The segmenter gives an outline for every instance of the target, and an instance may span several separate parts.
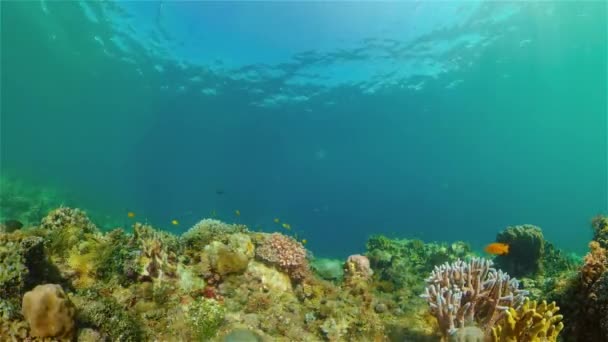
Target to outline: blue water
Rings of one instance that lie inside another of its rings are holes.
[[[127,211],[159,227],[177,232],[214,213],[220,219],[244,223],[254,229],[279,230],[308,240],[308,246],[317,256],[343,256],[364,251],[366,238],[371,234],[444,241],[465,240],[478,247],[493,240],[497,232],[509,225],[529,223],[541,226],[547,239],[566,250],[584,251],[590,235],[589,223],[592,216],[608,212],[606,47],[606,2],[452,2],[351,3],[275,2],[116,2],[2,2],[2,83],[0,167],[2,173],[68,192],[66,202],[98,214],[102,226],[128,225]],[[292,225],[289,232],[273,222],[274,217]]]

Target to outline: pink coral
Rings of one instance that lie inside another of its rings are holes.
[[[300,280],[306,277],[309,269],[306,257],[307,253],[302,244],[295,240],[279,233],[273,233],[256,249],[256,256],[261,260],[280,269],[282,271],[288,273],[293,280]]]

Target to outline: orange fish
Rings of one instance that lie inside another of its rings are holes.
[[[494,242],[496,243],[491,243],[486,246],[484,250],[486,252],[490,254],[497,255],[505,255],[509,253],[509,245],[504,243]]]

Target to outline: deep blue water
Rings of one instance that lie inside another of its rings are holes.
[[[70,203],[97,213],[102,225],[129,224],[126,214],[129,210],[156,226],[180,232],[215,211],[219,219],[244,223],[254,229],[279,230],[309,240],[308,247],[319,256],[341,256],[362,252],[369,234],[443,241],[466,240],[478,248],[494,239],[497,232],[509,225],[529,223],[541,226],[548,239],[566,250],[583,251],[590,236],[590,217],[608,210],[606,89],[606,2],[508,3],[504,2],[306,3],[252,3],[154,2],[95,3],[94,2],[2,2],[2,53],[1,172],[68,191]],[[289,232],[272,222],[277,217],[294,227]],[[170,225],[172,218],[180,221],[179,227]]]

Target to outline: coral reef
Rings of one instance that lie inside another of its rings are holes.
[[[541,229],[536,226],[527,224],[524,225],[509,227],[497,234],[496,241],[502,243],[509,244],[509,253],[497,256],[494,261],[499,268],[516,277],[531,276],[541,273],[543,269],[542,264],[545,248],[545,241]]]
[[[466,243],[425,243],[419,240],[390,239],[380,236],[369,238],[366,253],[339,260],[313,259],[301,243],[290,237],[277,233],[250,232],[246,226],[207,219],[202,220],[180,236],[136,222],[131,226],[102,232],[80,209],[60,207],[41,219],[11,232],[0,232],[0,340],[14,341],[64,338],[59,336],[43,338],[26,306],[24,295],[39,285],[56,284],[64,291],[56,296],[65,300],[67,312],[73,312],[71,328],[67,323],[57,334],[81,341],[111,341],[175,340],[234,341],[244,338],[254,341],[436,341],[441,338],[456,341],[471,341],[490,338],[492,331],[499,337],[523,321],[535,328],[545,319],[554,323],[554,328],[540,329],[550,336],[556,336],[560,328],[554,306],[528,302],[522,306],[524,295],[517,282],[502,271],[493,269],[490,261],[473,258],[471,250]],[[608,325],[594,315],[608,313],[606,251],[599,242],[594,243],[574,287],[568,281],[564,269],[575,264],[545,241],[541,268],[546,272],[524,280],[540,299],[549,292],[567,312],[573,308],[562,301],[572,297],[588,306],[580,315],[594,324],[584,335],[580,331],[581,324],[574,323],[568,331],[568,320],[562,333],[576,331],[579,337],[597,338],[606,332]],[[603,221],[598,220],[598,236],[602,234]],[[426,283],[428,288],[421,298]]]
[[[64,292],[60,285],[53,284],[37,285],[33,290],[28,292],[23,296],[22,309],[22,313],[30,328],[30,334],[34,337],[54,337],[68,339],[74,335],[75,329],[75,321],[74,323],[75,310],[74,306]]]
[[[513,308],[518,309],[525,299],[526,291],[520,290],[518,281],[502,271],[492,268],[493,261],[481,258],[473,258],[467,262],[459,260],[436,267],[426,281],[428,285],[422,297],[427,300],[431,313],[436,317],[443,336],[447,338],[466,326],[475,325],[481,328],[487,334],[496,323],[504,317],[506,309]]]

